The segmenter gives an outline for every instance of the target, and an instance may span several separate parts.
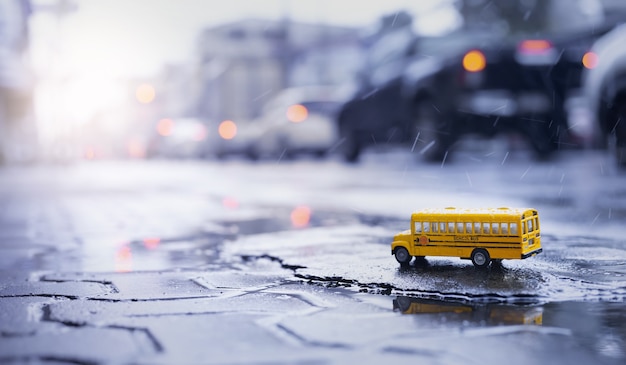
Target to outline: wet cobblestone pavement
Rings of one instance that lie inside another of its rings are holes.
[[[0,172],[0,362],[11,364],[180,364],[184,363],[365,364],[415,361],[428,364],[542,363],[559,364],[621,364],[626,358],[626,230],[626,175],[613,170],[603,154],[571,152],[550,163],[538,164],[521,155],[464,155],[444,166],[422,165],[407,155],[372,155],[358,166],[346,166],[334,161],[295,161],[251,163],[235,160],[223,162],[100,162],[60,166],[4,167]],[[401,269],[389,251],[390,236],[406,228],[410,212],[421,207],[446,206],[533,206],[541,212],[544,253],[528,260],[504,262],[503,267],[477,271],[468,261],[451,258],[430,258]]]

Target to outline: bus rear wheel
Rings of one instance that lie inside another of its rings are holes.
[[[480,268],[486,268],[490,263],[490,256],[487,250],[483,249],[476,249],[472,252],[471,256],[471,260],[475,267]]]
[[[401,265],[405,265],[409,263],[410,262],[412,257],[410,256],[408,251],[406,248],[402,247],[397,247],[394,253],[396,259]]]

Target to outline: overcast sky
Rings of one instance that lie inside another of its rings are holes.
[[[181,62],[190,57],[198,31],[204,28],[245,18],[260,18],[279,19],[287,15],[294,20],[364,27],[374,24],[381,14],[391,13],[404,8],[415,14],[451,1],[449,0],[237,0],[74,0],[78,6],[76,10],[60,18],[47,11],[36,11],[31,20],[33,58],[37,70],[44,73],[52,64],[75,73],[95,73],[111,76],[149,75],[155,73],[164,62]],[[445,9],[434,16],[426,17],[422,23],[429,27],[434,27],[450,21],[450,11]],[[32,0],[36,4],[48,4],[57,0]]]

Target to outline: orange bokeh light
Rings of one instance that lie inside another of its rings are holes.
[[[151,250],[157,248],[159,245],[161,241],[161,239],[157,237],[151,237],[149,238],[145,238],[143,241],[144,245],[146,248]]]
[[[132,139],[127,142],[127,148],[128,156],[132,158],[144,158],[146,155],[146,148],[143,142],[137,139]]]
[[[136,92],[136,98],[140,103],[144,104],[148,104],[154,101],[156,94],[155,90],[153,86],[149,84],[142,84],[137,87]]]
[[[232,209],[236,209],[239,207],[239,203],[238,200],[232,197],[224,197],[222,200],[222,204],[225,208]]]
[[[132,271],[132,252],[130,247],[125,245],[119,248],[116,253],[115,258],[115,272],[128,272]]]
[[[586,69],[591,69],[595,68],[598,64],[599,59],[598,58],[597,54],[593,52],[589,52],[585,53],[582,59],[582,63]]]
[[[218,128],[218,132],[221,138],[228,140],[232,139],[236,136],[237,132],[237,128],[236,123],[230,120],[223,120],[225,121],[221,122]]]
[[[466,71],[471,72],[479,72],[485,69],[486,65],[486,59],[483,53],[477,50],[472,50],[467,53],[463,58],[463,66]]]
[[[300,104],[296,104],[291,106],[287,109],[286,115],[288,120],[294,123],[298,123],[304,121],[308,116],[308,111],[306,107]]]
[[[158,123],[156,129],[158,134],[165,137],[170,136],[173,132],[174,125],[174,121],[166,118],[167,119],[161,119]]]
[[[97,152],[95,148],[91,146],[90,146],[86,148],[84,155],[85,159],[90,160],[92,160],[96,158],[97,156]]]
[[[199,142],[200,142],[206,139],[208,134],[207,128],[203,125],[199,125],[194,134],[193,137],[192,137],[194,141]]]
[[[297,228],[305,227],[309,224],[311,216],[311,209],[307,206],[299,206],[292,210],[290,217],[292,225]]]

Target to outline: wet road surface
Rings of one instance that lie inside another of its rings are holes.
[[[223,162],[203,161],[94,162],[60,166],[6,167],[0,171],[0,332],[0,359],[7,363],[326,363],[412,361],[437,364],[460,363],[582,363],[621,364],[626,358],[626,174],[615,170],[610,159],[601,152],[565,151],[554,160],[538,164],[525,154],[485,150],[464,152],[441,164],[427,165],[400,151],[366,155],[362,163],[351,167],[336,160],[263,161],[255,164],[235,159]],[[532,206],[540,211],[544,253],[526,260],[505,260],[502,266],[479,271],[468,261],[434,256],[401,268],[390,253],[390,237],[408,227],[410,212],[425,207]]]

